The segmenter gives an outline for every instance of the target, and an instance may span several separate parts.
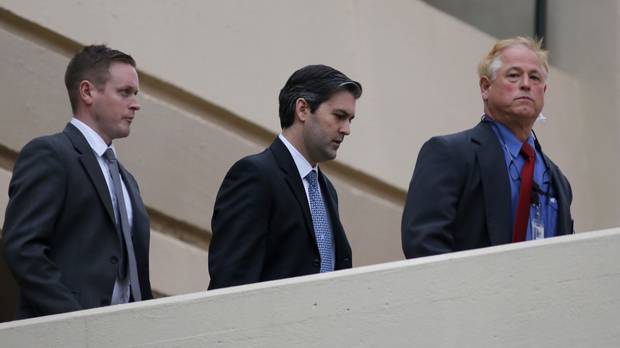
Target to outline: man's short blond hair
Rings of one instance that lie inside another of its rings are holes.
[[[545,79],[547,78],[549,70],[548,61],[548,51],[542,49],[542,39],[537,41],[528,37],[518,36],[516,37],[502,40],[497,42],[481,61],[478,66],[478,71],[479,77],[485,76],[491,80],[494,80],[496,73],[501,66],[502,62],[500,56],[503,50],[518,45],[522,45],[528,48],[534,52],[538,58],[540,64],[544,71]]]

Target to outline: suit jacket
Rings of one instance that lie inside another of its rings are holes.
[[[109,305],[117,273],[121,244],[115,225],[115,218],[110,194],[100,167],[93,151],[80,131],[69,123],[63,132],[34,139],[24,147],[17,158],[9,188],[9,198],[3,230],[3,240],[6,260],[20,288],[20,302],[17,314],[19,319]],[[131,198],[133,211],[133,240],[143,300],[152,298],[149,277],[149,220],[134,177],[124,168],[119,166],[122,177]]]
[[[225,177],[217,195],[212,220],[212,238],[209,249],[210,289],[318,273],[320,269],[320,256],[315,237],[309,205],[303,184],[293,158],[281,140],[277,138],[269,148],[259,154],[243,158],[233,165]],[[324,174],[319,171],[319,183],[330,217],[335,245],[335,270],[352,267],[351,249],[339,218],[337,194],[333,186]]]
[[[511,190],[502,147],[489,122],[482,122],[473,128],[456,134],[435,137],[426,142],[420,151],[410,185],[403,215],[401,228],[403,250],[407,258],[417,257],[503,244],[512,242],[512,221]],[[572,196],[570,184],[560,170],[547,156],[543,154],[546,163],[550,171],[552,189],[558,202],[557,235],[573,233],[573,222],[570,211]]]

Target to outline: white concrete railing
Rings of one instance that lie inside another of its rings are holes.
[[[179,296],[126,305],[109,307],[0,324],[0,346],[5,347],[119,347],[124,346],[157,347],[399,347],[407,346],[510,347],[620,347],[620,228],[577,235],[357,268],[350,270]]]

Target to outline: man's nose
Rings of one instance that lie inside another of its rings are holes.
[[[141,105],[138,103],[137,99],[133,99],[135,100],[130,104],[130,109],[135,110],[133,111],[137,111],[141,109]]]
[[[340,131],[342,134],[349,135],[350,133],[350,128],[351,122],[350,120],[347,120],[343,121],[340,127]]]
[[[523,89],[529,90],[531,87],[531,82],[530,78],[526,75],[522,79],[520,88]]]

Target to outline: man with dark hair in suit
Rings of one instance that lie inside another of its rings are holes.
[[[322,65],[311,65],[298,70],[288,80],[279,95],[279,110],[282,132],[264,152],[241,159],[233,165],[224,179],[217,196],[212,219],[212,238],[209,250],[210,289],[331,271],[352,267],[351,250],[339,218],[337,194],[332,184],[319,168],[318,163],[334,159],[345,136],[350,134],[350,125],[355,113],[355,105],[362,92],[361,85],[333,68]]]
[[[63,132],[34,139],[22,149],[16,161],[9,189],[9,203],[6,210],[3,240],[6,260],[20,288],[20,300],[16,318],[27,318],[152,298],[149,277],[149,220],[134,178],[117,160],[112,140],[128,136],[135,113],[140,107],[137,100],[139,85],[134,59],[125,53],[100,45],[86,46],[72,58],[66,70],[65,81],[74,116]]]
[[[402,220],[402,245],[406,257],[410,258],[574,233],[570,209],[572,194],[570,184],[557,166],[544,154],[532,128],[543,107],[548,73],[547,52],[541,49],[540,43],[524,37],[517,37],[497,42],[479,65],[479,84],[484,107],[484,114],[480,123],[472,129],[451,135],[435,137],[426,142],[420,151],[410,185]]]

